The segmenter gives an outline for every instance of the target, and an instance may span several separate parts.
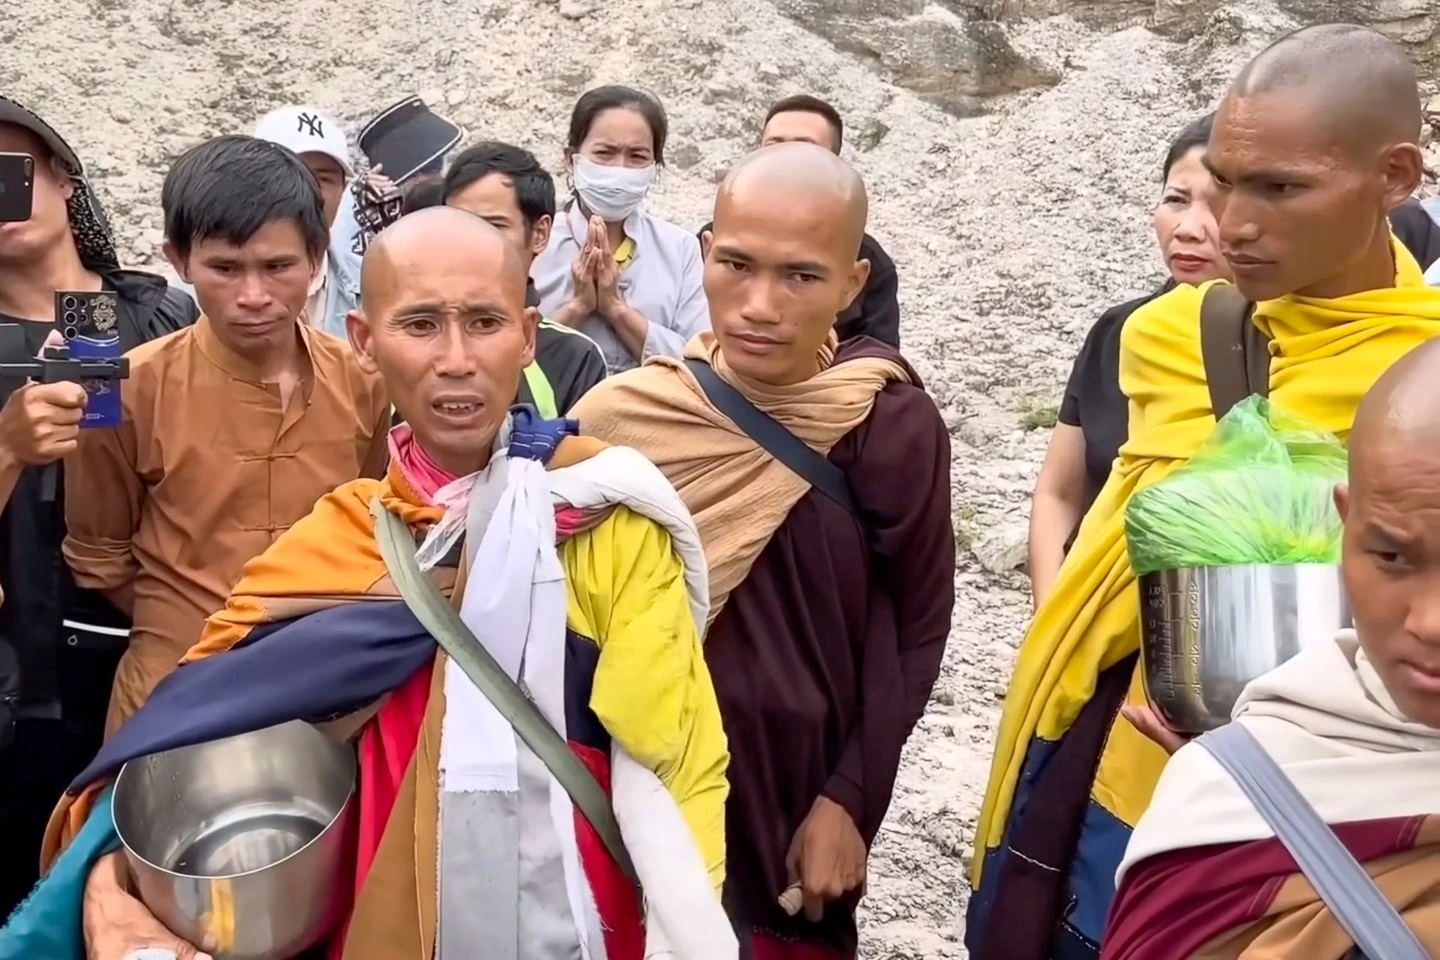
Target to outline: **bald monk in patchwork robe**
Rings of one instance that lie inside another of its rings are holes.
[[[695,516],[709,567],[712,618],[705,649],[732,753],[725,905],[753,960],[820,960],[856,955],[855,908],[864,890],[869,849],[889,808],[902,748],[927,703],[942,660],[954,598],[954,539],[950,516],[949,436],[937,408],[895,349],[865,336],[837,345],[834,324],[863,286],[869,264],[859,256],[868,209],[864,185],[853,169],[822,146],[792,142],[763,148],[736,165],[717,195],[713,228],[706,236],[705,286],[714,330],[690,341],[683,361],[662,357],[595,387],[572,411],[584,434],[636,448],[660,467]],[[716,407],[690,364],[708,369],[801,440],[850,498],[847,504],[780,461]]]
[[[1336,503],[1345,522],[1342,567],[1354,625],[1330,643],[1302,638],[1311,647],[1247,687],[1234,710],[1234,721],[1249,731],[1366,870],[1430,955],[1440,957],[1440,588],[1440,361],[1440,340],[1421,346],[1390,369],[1361,402],[1351,436],[1349,485],[1336,490]],[[1353,941],[1246,796],[1203,745],[1182,746],[1165,768],[1152,802],[1132,837],[1118,875],[1119,890],[1104,944],[1103,960],[1257,960],[1277,957],[1332,960],[1350,957]]]
[[[235,933],[218,913],[206,944],[179,944],[128,891],[110,820],[108,784],[123,761],[293,720],[334,720],[358,735],[360,824],[353,911],[327,947],[331,960],[558,960],[641,960],[643,955],[730,960],[737,948],[717,895],[723,876],[727,752],[717,704],[699,640],[709,606],[704,565],[692,520],[664,477],[635,452],[575,437],[573,423],[539,420],[529,408],[507,409],[534,348],[537,313],[525,307],[525,269],[513,247],[485,220],[440,207],[414,214],[380,234],[363,263],[362,310],[348,318],[358,360],[382,375],[406,423],[392,431],[389,475],[340,486],[254,561],[177,671],[118,732],[62,801],[46,842],[48,874],[22,912],[0,932],[0,956],[119,960],[143,946],[169,948],[188,960],[201,948],[225,954]],[[398,599],[375,536],[377,508],[402,519],[420,545],[416,559],[457,608],[472,633],[512,675],[613,801],[639,886],[562,786]]]
[[[1216,427],[1199,335],[1202,303],[1212,286],[1181,286],[1139,309],[1127,322],[1121,344],[1120,383],[1130,403],[1129,439],[1024,639],[1006,698],[987,791],[978,824],[965,938],[973,960],[1038,960],[1095,957],[1114,892],[1114,877],[1132,828],[1146,809],[1167,755],[1142,729],[1149,718],[1139,669],[1139,595],[1127,555],[1123,519],[1129,497],[1188,462]],[[1205,161],[1216,178],[1220,243],[1240,293],[1254,305],[1250,320],[1269,341],[1269,397],[1278,407],[1345,439],[1361,397],[1392,363],[1440,331],[1440,290],[1426,287],[1416,261],[1390,233],[1387,214],[1410,196],[1421,179],[1421,112],[1414,68],[1398,45],[1368,28],[1328,24],[1295,32],[1261,53],[1236,79],[1218,109]]]

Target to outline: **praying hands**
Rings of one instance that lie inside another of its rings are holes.
[[[592,216],[589,221],[586,239],[571,266],[573,292],[570,299],[552,318],[559,323],[576,329],[587,318],[597,315],[607,321],[637,358],[642,357],[649,321],[627,303],[619,287],[620,266],[616,262],[605,221],[597,216]]]

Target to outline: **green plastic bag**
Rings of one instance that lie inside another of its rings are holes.
[[[1129,557],[1136,575],[1179,568],[1262,564],[1339,563],[1342,525],[1333,503],[1333,488],[1346,479],[1347,452],[1337,437],[1283,412],[1257,395],[1237,405],[1219,422],[1214,433],[1190,462],[1159,482],[1133,495],[1125,512]]]

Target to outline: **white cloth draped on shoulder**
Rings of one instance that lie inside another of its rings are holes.
[[[1250,730],[1328,824],[1434,814],[1440,791],[1440,730],[1407,720],[1400,712],[1351,631],[1342,631],[1332,643],[1315,645],[1246,687],[1233,712],[1233,720]],[[1274,833],[1214,757],[1200,745],[1186,744],[1169,760],[1147,811],[1133,833],[1117,875],[1117,884],[1131,866],[1164,852],[1222,843],[1233,843],[1269,838]]]

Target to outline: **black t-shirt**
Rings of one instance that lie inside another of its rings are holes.
[[[556,414],[563,417],[586,392],[606,377],[608,370],[603,354],[597,344],[583,334],[542,319],[537,332],[535,362],[547,382],[554,397]],[[522,377],[516,402],[538,407],[527,377]],[[541,301],[533,280],[528,280],[526,294],[526,306],[538,308]]]
[[[586,392],[606,377],[607,369],[602,352],[596,343],[581,333],[543,320],[537,331],[535,361],[553,393],[557,415],[564,416]],[[536,400],[527,377],[522,377],[517,402],[536,406]]]
[[[1108,309],[1090,330],[1072,368],[1058,416],[1059,422],[1081,428],[1084,438],[1086,483],[1082,515],[1089,509],[1108,477],[1119,448],[1128,437],[1128,403],[1120,388],[1118,369],[1121,333],[1126,320],[1140,307],[1173,288],[1173,282],[1168,282],[1160,291]]]

